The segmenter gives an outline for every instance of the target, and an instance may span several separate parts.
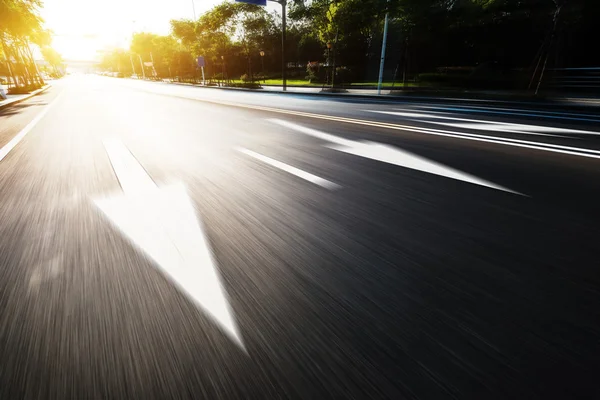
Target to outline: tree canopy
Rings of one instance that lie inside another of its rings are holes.
[[[41,0],[0,0],[0,45],[2,58],[0,60],[0,73],[10,77],[14,91],[27,91],[41,86],[43,82],[34,60],[31,44],[37,45],[41,49],[43,54],[49,56],[55,63],[60,57],[51,47],[51,33],[44,29],[42,20],[39,14]]]
[[[585,43],[599,35],[595,22],[600,15],[600,1],[590,0],[289,0],[288,5],[289,24],[286,45],[286,55],[292,77],[305,78],[307,62],[330,65],[332,61],[353,80],[374,80],[377,75],[381,50],[384,16],[388,13],[390,18],[386,70],[387,75],[407,74],[415,78],[423,73],[453,70],[478,71],[487,66],[506,71],[530,70],[542,54],[550,54],[551,67],[597,66],[600,60],[597,52],[591,52]],[[184,19],[171,21],[171,34],[166,37],[144,32],[136,34],[130,48],[131,55],[148,63],[152,54],[157,74],[161,76],[194,76],[198,74],[194,61],[197,56],[204,56],[208,75],[237,77],[261,72],[263,63],[267,74],[275,76],[279,73],[281,54],[281,19],[278,13],[269,14],[263,7],[227,1],[214,7],[196,20]],[[128,52],[121,61],[112,55],[111,69],[132,70]]]

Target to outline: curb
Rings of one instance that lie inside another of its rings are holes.
[[[177,82],[169,82],[163,81],[161,82],[168,85],[172,84],[207,89],[259,93],[279,94],[301,96],[307,96],[326,97],[351,100],[354,99],[359,99],[391,103],[411,102],[409,101],[432,102],[446,101],[459,102],[472,102],[487,101],[499,104],[524,104],[550,108],[561,107],[565,107],[570,99],[562,97],[544,96],[519,96],[512,95],[506,96],[481,93],[471,93],[467,92],[459,93],[441,93],[437,92],[421,93],[411,93],[395,94],[391,93],[382,95],[370,94],[337,93],[317,92],[300,92],[277,90],[268,90],[212,86],[205,86],[201,85]],[[570,107],[586,109],[599,107],[600,105],[597,101],[589,101],[588,104],[572,105]]]
[[[321,96],[326,97],[349,98],[359,98],[375,100],[386,100],[390,101],[403,100],[402,96],[395,96],[387,94],[381,96],[368,94],[337,93],[317,92],[301,92],[277,90],[247,89],[249,88],[222,87],[216,86],[207,86],[176,82],[162,82],[166,84],[172,84],[184,86],[201,88],[205,89],[222,90],[248,92],[254,93],[279,94],[305,96]]]
[[[508,98],[500,96],[487,96],[475,93],[470,96],[465,96],[466,93],[445,93],[441,96],[434,96],[441,93],[410,93],[396,94],[390,93],[381,95],[360,93],[356,94],[350,93],[320,92],[301,92],[277,90],[267,90],[229,87],[209,86],[177,82],[162,82],[166,84],[170,84],[207,89],[211,89],[259,93],[282,94],[286,95],[326,97],[352,99],[362,99],[376,101],[394,102],[419,101],[427,102],[444,100],[468,102],[486,100],[498,103],[504,103],[511,104],[517,101],[521,102],[526,99],[531,103],[535,103],[539,105],[556,105],[554,102],[564,100],[559,98],[529,97],[524,99],[512,97]]]
[[[8,103],[0,104],[0,110],[5,108],[19,103],[44,92],[52,86],[48,84],[47,85],[28,94],[23,97],[20,98],[9,102]]]

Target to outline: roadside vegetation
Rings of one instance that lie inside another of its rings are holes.
[[[590,50],[588,43],[599,34],[596,21],[600,15],[600,2],[596,0],[355,0],[289,0],[286,48],[287,72],[290,84],[318,86],[329,85],[355,86],[359,85],[372,86],[377,83],[385,14],[390,16],[384,77],[386,86],[403,87],[433,87],[525,90],[543,79],[548,84],[561,77],[561,71],[573,67],[600,67],[600,53]],[[135,34],[129,50],[115,50],[104,55],[101,65],[102,70],[159,79],[169,79],[191,83],[201,81],[201,72],[197,65],[197,56],[203,56],[205,61],[204,73],[208,84],[281,84],[281,19],[278,13],[268,13],[264,8],[243,3],[223,2],[194,20],[171,20],[171,35],[165,36],[144,32]]]
[[[43,28],[43,21],[39,15],[39,10],[42,4],[40,0],[0,0],[0,84],[9,86],[9,93],[26,93],[44,86],[43,72],[50,76],[57,77],[61,75],[62,57],[51,46],[51,33]],[[37,65],[34,59],[34,50],[37,46],[47,62],[44,66]]]

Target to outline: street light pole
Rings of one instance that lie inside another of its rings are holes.
[[[331,71],[332,73],[331,64],[331,60],[330,51],[331,53],[332,44],[329,40],[326,45],[327,47],[327,72],[326,84],[329,84],[330,76]]]
[[[264,58],[265,52],[262,50],[260,50],[261,62],[262,67],[263,83],[266,83],[266,80],[264,66]]]
[[[136,73],[133,60],[131,53],[130,55],[130,60],[132,68],[133,74],[137,74]]]
[[[225,59],[223,55],[221,56],[222,64],[222,77],[221,77],[223,82],[223,86],[224,86],[225,80]]]
[[[286,4],[287,0],[280,0],[280,4],[282,5],[282,71],[283,91],[286,91],[287,87],[286,66],[285,47],[286,37]]]
[[[155,71],[153,56],[151,51],[150,54],[151,59],[153,74],[153,78],[156,78],[157,76],[156,69]]]
[[[144,79],[146,78],[143,62],[140,54],[138,54],[139,59],[142,71],[142,74]]]
[[[381,93],[382,83],[383,77],[385,58],[386,51],[387,35],[388,30],[389,12],[386,12],[384,26],[383,38],[382,45],[380,65],[378,82],[377,93],[379,96]]]

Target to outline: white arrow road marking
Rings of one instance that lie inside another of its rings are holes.
[[[399,166],[417,170],[495,189],[517,194],[519,193],[460,171],[432,161],[392,146],[368,141],[359,142],[345,139],[278,119],[269,119],[272,122],[308,135],[322,139],[336,144],[336,146],[327,146],[335,150]]]
[[[333,190],[340,188],[340,186],[332,182],[289,165],[244,148],[237,148],[238,151],[272,166],[273,166],[298,177],[315,184],[328,189]]]
[[[185,187],[181,184],[159,188],[121,141],[108,139],[104,144],[116,175],[124,191],[124,195],[106,199],[96,200],[96,204],[121,231],[127,237],[144,251],[179,288],[203,309],[223,330],[227,335],[243,349],[245,349],[221,282],[210,246]]]
[[[439,125],[449,126],[458,128],[504,132],[537,135],[565,137],[560,135],[553,135],[541,133],[532,133],[535,132],[559,133],[568,134],[600,135],[600,132],[578,130],[563,128],[502,122],[498,121],[493,121],[474,119],[452,117],[443,115],[431,114],[389,111],[363,110],[367,112],[399,116]],[[437,119],[470,122],[472,123],[451,123],[431,121],[422,121],[428,119]]]

